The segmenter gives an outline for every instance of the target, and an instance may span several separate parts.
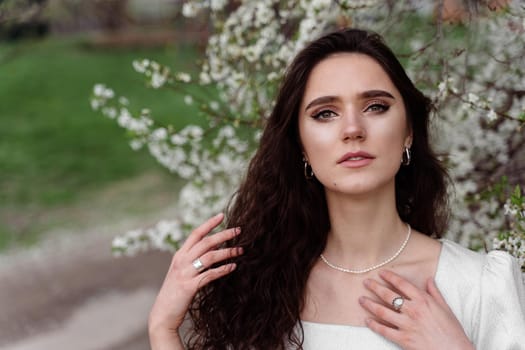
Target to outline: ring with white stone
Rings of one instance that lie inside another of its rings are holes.
[[[404,303],[404,298],[403,298],[399,296],[397,297],[395,297],[392,301],[392,305],[395,311],[400,311]]]
[[[204,269],[204,265],[200,259],[199,257],[192,262],[193,267],[199,272],[203,270]]]

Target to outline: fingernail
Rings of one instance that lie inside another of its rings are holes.
[[[236,227],[235,230],[235,234],[239,234],[241,232],[241,228],[240,227]]]
[[[365,302],[365,298],[362,296],[358,298],[359,303],[362,304]]]
[[[239,249],[239,254],[243,254],[244,252],[244,248],[242,247],[237,248]]]
[[[369,287],[371,283],[370,279],[365,279],[363,283],[364,285],[368,287],[368,285]]]

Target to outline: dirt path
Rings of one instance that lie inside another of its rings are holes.
[[[134,228],[156,222],[159,218],[168,218],[176,208],[166,206],[164,202],[158,201],[159,208],[125,218],[117,222],[113,221],[85,227],[66,234],[50,234],[37,248],[0,255],[0,350],[44,350],[48,349],[105,350],[134,350],[149,348],[146,328],[148,313],[168,266],[171,253],[150,253],[131,258],[113,258],[110,253],[110,243],[115,234]],[[131,192],[124,191],[128,199]],[[98,207],[101,214],[104,208]],[[155,209],[153,204],[149,209]],[[97,216],[91,213],[91,218]]]

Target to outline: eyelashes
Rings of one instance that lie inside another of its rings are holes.
[[[372,100],[367,103],[363,109],[363,113],[381,114],[389,110],[390,106],[389,104],[383,101],[379,100]],[[316,120],[327,120],[338,116],[340,115],[333,110],[334,109],[324,108],[313,113],[310,117]]]
[[[311,117],[314,119],[319,120],[328,119],[337,115],[336,113],[328,109],[324,109],[320,111],[316,113],[314,113]]]
[[[366,111],[377,112],[386,112],[390,107],[390,105],[380,100],[376,100],[368,103],[365,108],[365,113]]]

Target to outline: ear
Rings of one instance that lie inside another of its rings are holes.
[[[303,161],[305,161],[309,163],[309,159],[307,155],[303,149],[302,153],[302,157]]]
[[[413,129],[411,119],[407,113],[406,115],[405,133],[404,144],[403,142],[404,147],[410,148],[412,146],[413,140]]]
[[[404,144],[405,147],[410,148],[412,146],[413,140],[413,136],[412,131],[410,128],[407,132],[407,136],[405,137]]]

